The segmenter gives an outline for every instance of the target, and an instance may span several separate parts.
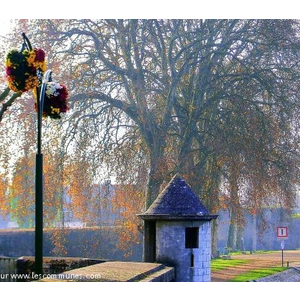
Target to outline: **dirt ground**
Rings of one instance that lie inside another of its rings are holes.
[[[272,267],[281,267],[282,263],[281,251],[276,252],[259,254],[254,254],[234,255],[230,257],[233,259],[245,259],[249,261],[241,265],[226,269],[212,272],[211,277],[211,282],[227,282],[234,277],[252,270],[256,269]],[[284,250],[284,266],[286,267],[288,262],[290,267],[296,266],[300,267],[300,250]]]

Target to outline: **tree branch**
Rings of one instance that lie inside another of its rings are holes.
[[[10,91],[10,89],[8,87],[1,93],[0,98],[0,102],[1,102],[6,98]]]
[[[16,98],[20,97],[22,94],[22,92],[16,92],[16,94],[15,92],[7,102],[3,103],[0,111],[0,122],[2,121],[3,115],[8,108],[9,107],[12,105]],[[2,92],[1,96],[1,98],[3,94]]]
[[[138,115],[137,113],[131,105],[120,100],[112,98],[109,96],[103,93],[97,92],[93,93],[87,94],[86,93],[80,94],[75,95],[77,96],[72,97],[72,101],[81,100],[84,98],[90,98],[100,100],[107,103],[111,106],[116,108],[124,112],[131,118],[136,122],[139,122]]]

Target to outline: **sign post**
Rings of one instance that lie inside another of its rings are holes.
[[[283,268],[283,263],[284,261],[283,257],[284,245],[284,240],[282,240],[281,243],[282,259],[282,266]]]
[[[284,240],[288,238],[288,228],[286,227],[277,227],[277,239],[280,240],[281,240],[281,254],[282,266],[283,268],[284,258],[284,253],[283,253],[285,246]]]

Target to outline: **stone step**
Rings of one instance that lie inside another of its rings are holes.
[[[175,280],[175,272],[174,268],[165,266],[162,270],[157,271],[151,274],[139,281],[140,282],[170,282]]]

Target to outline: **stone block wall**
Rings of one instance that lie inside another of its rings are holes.
[[[211,282],[211,270],[210,266],[211,258],[211,231],[210,222],[200,222],[199,233],[199,249],[193,249],[194,259],[194,266],[192,269],[191,267],[193,282]]]
[[[211,249],[211,233],[210,222],[190,221],[179,222],[177,221],[156,221],[156,261],[176,268],[176,281],[185,282],[205,282],[210,281],[211,276],[210,271]],[[199,238],[198,248],[185,248],[185,227],[199,227],[199,233],[198,240]]]
[[[237,241],[237,250],[253,251],[262,250],[273,250],[277,251],[280,250],[280,241],[277,240],[277,232],[276,228],[279,226],[288,226],[288,238],[285,242],[285,249],[292,250],[300,248],[300,237],[299,233],[300,223],[300,218],[291,216],[283,209],[273,208],[271,209],[264,209],[259,215],[255,216],[246,212],[244,213],[245,225],[241,237],[243,238],[243,242],[240,240]],[[218,249],[220,254],[224,254],[224,250],[227,245],[228,232],[230,219],[228,211],[220,210],[218,220]],[[294,213],[300,212],[299,210]]]
[[[59,274],[63,272],[88,266],[105,262],[105,260],[95,260],[86,258],[66,257],[65,258],[61,257],[43,257],[43,274]],[[21,257],[17,259],[16,268],[17,274],[21,275],[18,281],[21,282],[27,282],[39,279],[39,275],[36,274],[37,277],[34,276],[35,270],[35,257]]]
[[[44,229],[44,256],[62,256],[98,258],[112,260],[117,260],[142,261],[142,244],[129,245],[132,254],[125,257],[123,251],[117,248],[118,240],[118,235],[116,231],[113,227],[108,227],[98,228],[69,229],[65,232],[63,243],[67,254],[55,254],[55,246],[53,242],[53,235],[55,234],[55,230],[49,229]],[[35,241],[34,237],[35,235],[34,230],[30,229],[22,230],[16,229],[14,230],[0,230],[0,256],[14,257],[33,256],[35,249],[34,245]]]

